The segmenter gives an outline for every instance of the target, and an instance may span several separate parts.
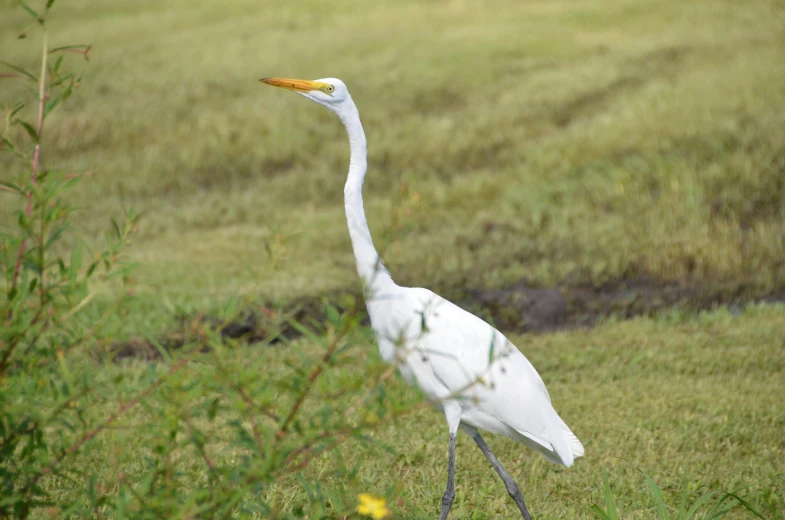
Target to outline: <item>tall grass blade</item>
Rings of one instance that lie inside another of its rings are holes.
[[[605,500],[606,510],[604,513],[608,520],[618,520],[618,516],[617,509],[614,496],[609,483],[608,475],[607,470],[603,476],[603,491]]]
[[[661,489],[654,481],[649,475],[644,472],[644,476],[648,484],[654,498],[657,509],[658,515],[659,520],[668,520],[667,510],[663,500],[662,491]]]
[[[766,520],[751,504],[733,492],[723,492],[724,496],[717,504],[721,503],[729,498],[736,500],[738,504],[757,517],[763,520]],[[736,507],[735,506],[723,511],[719,514],[709,517],[710,518],[718,518],[725,515],[728,512]]]
[[[715,491],[712,491],[705,494],[698,499],[690,508],[687,512],[684,518],[685,520],[689,520],[695,517],[699,509],[703,507],[707,504],[719,493]]]
[[[604,510],[597,505],[593,505],[591,509],[594,514],[599,518],[602,520],[611,520],[610,518]]]
[[[683,483],[680,496],[680,503],[678,513],[678,519],[680,520],[685,518],[685,514],[687,509],[688,481],[686,472],[683,479]]]

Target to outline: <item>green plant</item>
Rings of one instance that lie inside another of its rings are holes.
[[[723,517],[736,508],[741,507],[757,518],[764,518],[746,499],[740,496],[738,492],[710,491],[705,493],[696,499],[692,503],[688,503],[688,492],[689,488],[686,477],[681,489],[678,509],[668,507],[664,500],[662,490],[649,475],[641,471],[649,488],[658,520],[685,520],[702,519],[709,520]],[[622,518],[619,514],[615,498],[609,482],[607,471],[603,476],[603,493],[605,504],[605,509],[595,504],[592,508],[593,514],[602,520],[618,520]]]
[[[119,224],[114,219],[103,250],[91,252],[82,243],[69,248],[63,244],[75,209],[66,202],[65,194],[79,181],[79,176],[43,167],[43,139],[46,119],[53,111],[70,97],[79,84],[80,77],[64,69],[65,53],[78,53],[87,58],[90,47],[80,45],[49,48],[47,36],[47,19],[54,0],[49,0],[38,12],[20,0],[20,4],[34,19],[33,24],[40,29],[42,48],[38,73],[4,61],[0,62],[8,72],[0,74],[4,81],[17,80],[34,87],[34,103],[29,108],[26,100],[0,107],[5,115],[1,150],[16,159],[11,176],[1,181],[0,188],[15,198],[17,224],[0,232],[0,264],[4,297],[0,303],[0,462],[0,516],[27,517],[33,509],[54,503],[42,483],[48,476],[74,474],[68,463],[73,455],[114,419],[110,417],[98,420],[85,407],[75,405],[96,392],[96,384],[73,368],[74,354],[89,344],[120,303],[109,306],[95,322],[88,326],[77,316],[96,296],[101,285],[115,278],[127,279],[130,267],[120,259],[136,224],[136,217],[132,209]],[[71,435],[64,434],[62,428],[70,429]]]
[[[367,357],[356,348],[370,342],[362,326],[359,302],[347,301],[341,310],[325,301],[326,322],[291,323],[307,341],[304,345],[288,345],[284,370],[261,370],[259,363],[248,363],[249,351],[241,345],[227,344],[221,334],[224,325],[195,320],[180,351],[173,353],[158,345],[165,362],[133,375],[111,364],[112,348],[102,328],[133,301],[129,294],[107,298],[129,283],[132,266],[122,258],[139,220],[131,209],[120,222],[113,219],[103,248],[97,252],[70,236],[77,212],[66,200],[81,176],[43,167],[45,124],[52,111],[68,100],[82,79],[65,68],[64,53],[88,54],[91,47],[80,45],[49,48],[47,26],[54,0],[48,0],[40,10],[19,1],[40,31],[42,48],[38,74],[4,61],[2,79],[35,86],[32,106],[25,100],[2,106],[5,116],[1,147],[15,162],[0,188],[14,199],[16,221],[0,233],[0,263],[4,298],[0,304],[0,467],[0,517],[26,518],[35,514],[77,516],[188,517],[206,515],[225,517],[241,512],[277,517],[310,508],[314,514],[349,513],[356,507],[355,491],[365,490],[362,484],[347,495],[346,485],[334,491],[308,472],[311,460],[325,456],[349,439],[366,446],[370,441],[364,432],[414,409],[413,402],[389,399],[380,385],[393,371],[377,363],[375,370],[367,371]],[[307,497],[301,505],[284,507],[269,500],[267,489],[286,479],[302,487]],[[112,456],[113,478],[101,477],[92,458],[95,445],[104,445]],[[147,439],[144,451],[124,455],[124,435]],[[232,300],[223,313],[227,321],[247,311],[250,301]],[[333,473],[350,477],[355,470],[336,456]],[[197,453],[197,464],[178,464],[184,453]],[[271,269],[283,252],[270,249]],[[282,354],[271,349],[256,356],[261,359]]]

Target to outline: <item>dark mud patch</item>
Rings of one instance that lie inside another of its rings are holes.
[[[472,299],[464,303],[464,307],[490,320],[501,330],[509,332],[526,332],[539,333],[593,326],[602,320],[612,316],[623,319],[639,316],[651,316],[671,311],[694,312],[709,310],[725,307],[735,312],[748,303],[765,303],[785,302],[785,289],[762,294],[754,294],[742,288],[719,288],[665,281],[650,277],[639,277],[612,281],[599,285],[578,285],[556,289],[529,287],[524,281],[504,290],[476,290],[471,293]]]
[[[611,281],[600,285],[575,285],[556,289],[531,287],[523,281],[504,289],[479,289],[467,291],[466,297],[454,300],[462,307],[482,317],[506,333],[542,333],[590,327],[612,316],[623,319],[639,316],[651,316],[671,311],[694,312],[725,307],[736,313],[748,303],[770,303],[785,302],[785,289],[757,294],[743,288],[724,289],[659,280],[651,276]],[[208,350],[210,342],[218,338],[222,341],[273,346],[301,336],[297,323],[316,331],[328,321],[324,297],[313,297],[279,307],[260,305],[248,309],[236,317],[223,319],[203,314],[190,317],[180,317],[175,330],[161,334],[153,339],[136,338],[110,345],[108,358],[117,361],[130,358],[149,360],[161,359],[163,352],[173,352],[186,347],[204,352]],[[361,323],[370,325],[367,316]],[[333,296],[330,301],[346,299]],[[339,312],[348,310],[337,306]]]
[[[106,356],[113,361],[134,358],[149,360],[161,359],[165,351],[169,353],[187,348],[207,353],[213,341],[219,340],[223,343],[236,342],[248,344],[263,343],[267,345],[274,345],[284,343],[301,335],[295,324],[302,323],[313,326],[324,321],[326,317],[322,300],[314,298],[293,303],[286,307],[275,309],[265,305],[257,305],[229,318],[221,318],[202,313],[192,316],[179,316],[172,330],[161,333],[153,338],[133,338],[127,341],[117,342],[110,345]]]

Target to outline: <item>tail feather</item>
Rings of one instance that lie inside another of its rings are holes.
[[[554,435],[549,436],[551,440],[547,441],[526,431],[510,430],[510,436],[514,439],[525,444],[545,456],[551,462],[569,467],[573,465],[574,459],[584,455],[584,448],[581,442],[572,432],[562,420]]]
[[[562,464],[568,467],[572,466],[575,459],[584,455],[584,447],[580,441],[561,418],[557,419],[560,424],[555,433],[554,437],[556,437],[554,445],[555,450],[561,460]]]
[[[584,448],[582,444],[578,438],[568,429],[567,429],[565,433],[565,437],[567,438],[568,445],[575,459],[584,455]]]

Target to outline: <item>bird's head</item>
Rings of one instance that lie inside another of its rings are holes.
[[[326,107],[334,112],[339,113],[341,108],[346,100],[350,99],[348,91],[345,85],[341,80],[334,78],[326,78],[315,80],[305,80],[282,78],[264,78],[259,81],[269,85],[282,88],[293,91]]]

